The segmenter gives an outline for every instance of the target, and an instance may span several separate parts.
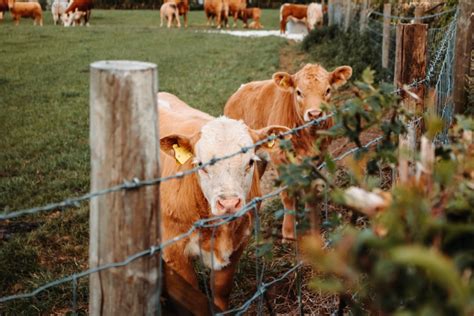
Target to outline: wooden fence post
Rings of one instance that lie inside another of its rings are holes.
[[[335,8],[334,4],[334,0],[328,0],[328,26],[330,26],[334,25],[334,12]]]
[[[159,135],[156,99],[157,85],[157,69],[155,64],[127,61],[101,61],[90,64],[90,135],[91,157],[91,191],[95,192],[137,178],[141,180],[159,177]],[[153,245],[159,244],[159,185],[154,185],[121,191],[93,198],[90,203],[90,236],[89,263],[92,268],[109,263],[123,261],[131,255],[148,249]],[[124,267],[101,271],[90,276],[89,315],[153,315],[157,313],[159,306],[158,288],[160,253],[135,260]]]
[[[390,3],[386,3],[385,5],[384,3],[384,17],[383,32],[382,53],[382,67],[384,68],[388,68],[389,66],[390,40],[390,27],[391,17],[390,19],[391,11],[391,5]]]
[[[426,75],[427,43],[428,33],[428,26],[425,24],[398,24],[396,34],[396,54],[394,83],[397,88],[403,88],[404,85],[408,85],[417,80],[425,79]],[[421,131],[417,130],[416,122],[409,126],[408,134],[401,138],[399,146],[401,153],[406,156],[406,159],[400,159],[400,181],[404,181],[414,175],[413,163],[409,168],[409,160],[413,161],[417,145],[417,137]],[[410,89],[411,93],[417,95],[416,99],[403,91],[401,93],[402,105],[412,112],[423,113],[424,109],[424,104],[425,86],[422,84]]]
[[[360,32],[361,34],[365,32],[367,25],[367,17],[369,5],[369,0],[363,0],[362,5],[362,7],[360,13],[360,20],[359,24],[360,28]]]
[[[350,26],[352,10],[352,0],[345,0],[345,15],[344,28],[344,32],[348,32]]]
[[[421,5],[417,5],[415,8],[414,15],[414,23],[421,23],[422,21],[422,19],[421,19],[424,14],[424,9]]]
[[[474,85],[474,66],[472,62],[474,55],[474,3],[472,0],[459,0],[458,11],[455,47],[454,76],[454,82],[453,99],[456,113],[461,113],[467,109],[468,97],[468,92],[472,94],[473,93],[472,89]]]

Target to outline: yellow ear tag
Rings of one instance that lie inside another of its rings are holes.
[[[273,147],[275,143],[275,139],[272,140],[267,143],[267,147],[269,148],[273,148]]]
[[[179,164],[183,164],[191,158],[192,156],[191,152],[190,152],[186,149],[183,147],[181,147],[177,144],[175,144],[171,147],[173,147],[175,154],[175,158]]]

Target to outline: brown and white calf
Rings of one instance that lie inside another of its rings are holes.
[[[79,24],[83,24],[89,27],[89,22],[91,13],[93,6],[93,0],[72,0],[69,4],[62,18],[64,22],[65,26],[77,25],[77,21],[79,20]],[[84,18],[84,23],[80,22]]]
[[[167,2],[175,3],[177,7],[179,15],[182,16],[183,16],[184,26],[187,27],[188,25],[188,19],[187,15],[189,11],[189,0],[165,0],[164,3],[169,3]]]
[[[43,22],[42,11],[40,4],[36,2],[17,2],[14,0],[8,0],[8,5],[12,18],[15,23],[15,25],[19,25],[19,22],[22,17],[27,18],[34,18],[34,25],[38,25],[43,26]]]
[[[162,241],[165,242],[189,231],[197,221],[221,215],[235,214],[251,199],[260,196],[259,175],[254,165],[258,158],[253,149],[228,159],[223,160],[180,179],[163,182],[160,187]],[[289,130],[284,127],[272,126],[257,130],[248,128],[243,122],[223,117],[216,118],[192,108],[173,95],[166,93],[158,93],[160,141],[161,150],[160,157],[162,176],[168,176],[188,170],[203,162],[239,151],[242,147],[251,145],[273,133],[278,133]],[[193,258],[200,256],[206,266],[213,270],[213,283],[214,303],[223,310],[228,309],[228,301],[232,286],[233,277],[238,261],[252,231],[253,214],[251,210],[243,216],[215,228],[198,228],[189,236],[164,248],[162,253],[165,263],[198,290],[198,282],[193,266]],[[263,150],[274,151],[266,146]]]
[[[163,20],[167,19],[167,27],[170,28],[172,24],[172,21],[175,20],[178,28],[182,27],[181,26],[179,16],[179,12],[177,6],[174,2],[166,2],[161,6],[160,11],[160,27],[164,26],[163,25]]]
[[[286,3],[288,4],[283,4],[280,9],[280,34],[284,34],[286,30],[286,25],[288,21],[290,18],[298,20],[303,20],[306,24],[308,5],[290,4]]]
[[[346,83],[352,74],[352,68],[348,66],[341,66],[330,72],[317,64],[308,64],[294,75],[284,72],[276,72],[271,80],[256,81],[243,85],[230,97],[225,106],[224,113],[228,117],[242,120],[251,128],[258,129],[270,125],[280,125],[293,128],[312,120],[323,116],[322,105],[330,101],[332,90]],[[316,133],[319,128],[327,129],[333,122],[329,120],[316,127],[301,130],[291,141],[297,158],[313,156],[329,145],[328,141],[323,141],[322,148],[315,148],[315,142],[318,137]],[[295,216],[286,212],[283,222],[282,231],[283,239],[295,239]],[[285,191],[280,194],[285,210],[293,212],[296,208],[296,200]],[[277,166],[288,162],[286,156],[273,152],[270,156],[272,163]]]

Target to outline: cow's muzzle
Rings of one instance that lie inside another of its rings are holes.
[[[216,205],[216,209],[219,211],[220,215],[227,214],[231,214],[235,213],[241,208],[242,204],[242,200],[240,197],[234,196],[219,196],[217,199]]]

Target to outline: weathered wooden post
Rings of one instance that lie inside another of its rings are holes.
[[[344,28],[344,32],[348,32],[350,26],[352,10],[352,0],[345,0],[345,15]]]
[[[396,34],[396,54],[394,83],[397,88],[401,88],[414,82],[424,79],[426,75],[427,44],[428,28],[427,24],[398,24]],[[416,126],[418,122],[421,126],[421,118],[410,123],[407,136],[401,138],[399,146],[402,153],[405,153],[406,159],[400,158],[400,181],[405,181],[414,175],[413,163],[410,167],[409,160],[413,161],[417,145],[417,136],[418,132]],[[414,113],[423,113],[424,109],[424,105],[425,87],[423,83],[409,89],[412,94],[416,95],[416,98],[401,90],[402,105],[410,111]]]
[[[474,2],[471,0],[460,0],[458,7],[457,27],[456,31],[455,50],[453,99],[456,113],[463,113],[466,108],[468,98],[468,94],[474,95],[474,11]]]
[[[382,67],[384,68],[388,68],[389,66],[390,40],[390,35],[391,9],[391,5],[390,3],[386,3],[385,5],[384,3],[384,17],[383,32],[382,53]]]
[[[334,4],[334,0],[328,0],[328,26],[332,26],[334,23],[334,12],[335,8]]]
[[[363,0],[362,2],[362,6],[360,14],[360,22],[359,20],[360,28],[360,32],[361,34],[365,32],[367,25],[367,18],[369,5],[369,0]]]
[[[422,21],[422,17],[424,13],[424,9],[421,5],[417,5],[415,8],[414,15],[414,23],[421,23]]]
[[[112,187],[137,178],[141,180],[159,177],[159,140],[156,99],[157,85],[157,68],[155,64],[129,61],[100,61],[90,65],[90,135],[91,157],[91,191],[97,191]],[[89,263],[91,268],[110,263],[122,261],[134,254],[145,250],[159,243],[159,186],[155,185],[128,189],[93,198],[90,203],[90,234]],[[158,287],[160,253],[135,260],[124,267],[106,270],[90,275],[89,315],[155,315],[159,308]]]

